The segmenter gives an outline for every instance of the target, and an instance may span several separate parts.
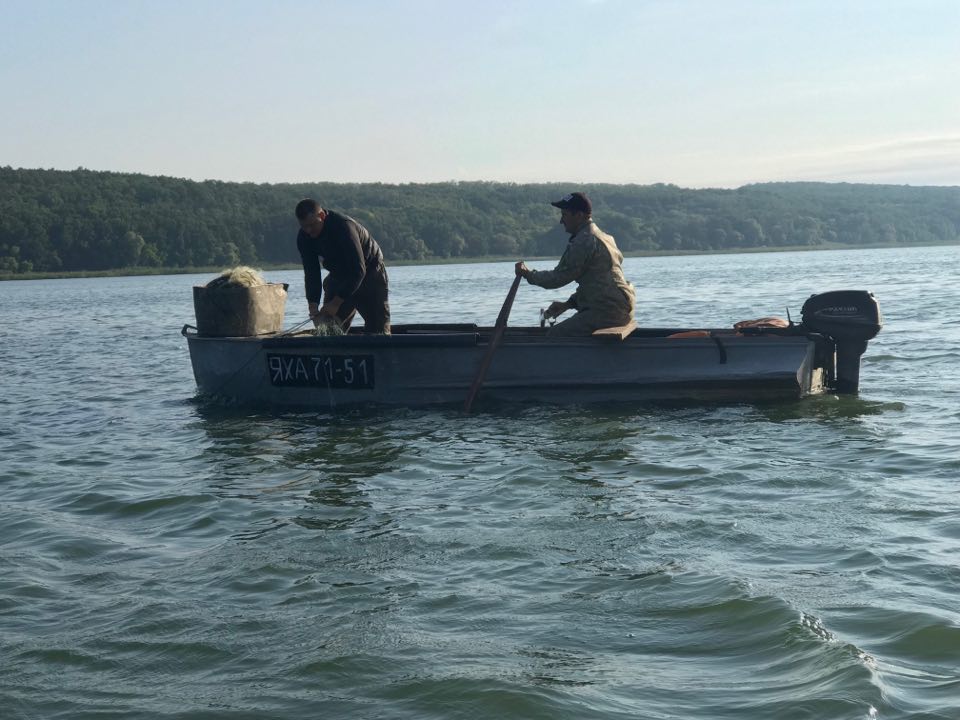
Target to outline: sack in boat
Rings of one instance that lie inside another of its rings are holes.
[[[224,271],[204,286],[194,286],[194,305],[199,335],[207,337],[246,337],[274,333],[280,331],[284,318],[288,284],[282,283],[267,283],[256,269],[243,266]]]
[[[748,328],[762,329],[769,328],[785,328],[789,327],[788,321],[778,317],[765,317],[757,319],[740,321],[734,324],[733,329],[737,331],[741,331]]]

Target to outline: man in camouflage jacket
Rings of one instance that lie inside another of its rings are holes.
[[[633,319],[635,296],[634,287],[626,281],[622,271],[623,256],[617,247],[613,237],[601,231],[592,220],[592,206],[585,193],[571,193],[551,204],[561,210],[561,223],[572,236],[556,268],[548,271],[531,270],[523,261],[516,263],[516,273],[534,285],[549,289],[558,288],[576,280],[578,287],[568,300],[553,302],[543,315],[547,318],[554,318],[571,308],[577,311],[575,315],[553,326],[547,334],[551,336],[588,336],[596,329],[626,325]]]

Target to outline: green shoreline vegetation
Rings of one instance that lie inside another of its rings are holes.
[[[225,270],[223,266],[207,266],[198,268],[150,267],[137,267],[95,271],[72,271],[52,273],[29,272],[16,274],[0,273],[0,281],[33,280],[171,275],[206,274],[214,276]],[[766,247],[745,249],[741,248],[707,251],[641,251],[624,253],[624,257],[646,257],[768,253],[850,249],[849,245],[835,244],[827,246],[810,246]],[[555,260],[558,256],[529,257],[521,258],[513,256],[490,256],[478,258],[462,257],[456,258],[428,257],[421,260],[400,259],[390,262],[390,266],[414,266],[509,262],[524,259],[528,261]],[[271,265],[260,265],[256,269],[264,273],[302,269],[299,263],[283,263]],[[887,249],[905,246],[891,243],[886,244],[858,245],[857,249]],[[923,243],[924,247],[960,245],[960,238],[955,240],[936,243]]]
[[[390,265],[464,263],[558,258],[568,240],[548,202],[576,188],[591,196],[599,226],[614,236],[626,256],[648,256],[942,245],[960,243],[960,188],[804,182],[755,184],[735,189],[687,189],[671,185],[531,184],[456,182],[399,185],[323,183],[281,184],[227,183],[86,170],[60,171],[0,167],[0,280],[197,273],[215,273],[242,263],[267,271],[300,268],[294,240],[298,228],[291,209],[301,197],[314,197],[327,207],[350,214],[368,227],[381,246]]]

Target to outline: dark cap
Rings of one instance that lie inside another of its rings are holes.
[[[552,206],[565,210],[570,210],[574,212],[582,212],[588,214],[592,214],[592,205],[588,197],[583,192],[575,192],[567,195],[557,201],[551,202]]]

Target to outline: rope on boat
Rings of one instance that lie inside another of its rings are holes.
[[[719,364],[727,364],[727,354],[726,349],[721,340],[721,339],[712,333],[711,332],[710,337],[716,345],[719,351]]]
[[[307,319],[295,325],[290,328],[279,333],[276,335],[281,337],[290,335],[304,326],[308,323],[312,322],[312,318],[308,317]],[[266,334],[272,334],[270,333],[263,333]]]

